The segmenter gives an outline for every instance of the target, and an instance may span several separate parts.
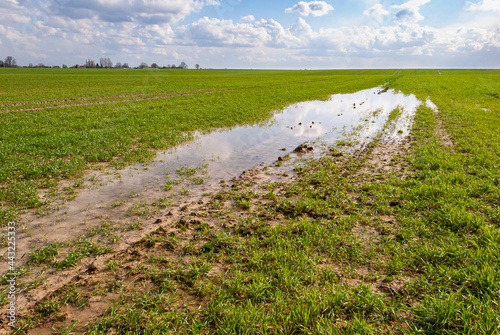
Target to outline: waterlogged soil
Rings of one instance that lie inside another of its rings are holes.
[[[392,110],[400,108],[402,113],[397,122],[385,133],[384,138],[389,141],[403,138],[408,135],[414,111],[421,104],[414,95],[409,96],[386,89],[375,88],[350,94],[335,94],[327,101],[309,101],[290,106],[265,124],[237,127],[207,134],[194,134],[195,139],[170,151],[158,154],[154,162],[147,166],[133,166],[121,171],[95,173],[87,177],[86,188],[73,200],[61,205],[49,214],[31,213],[24,217],[23,232],[17,236],[18,254],[22,265],[28,260],[27,255],[34,247],[53,242],[73,239],[85,233],[89,228],[99,226],[107,218],[115,223],[119,221],[129,222],[131,218],[127,213],[135,204],[154,201],[162,197],[169,197],[173,207],[181,206],[183,202],[201,198],[204,194],[218,189],[225,182],[258,165],[266,166],[286,156],[297,158],[302,154],[293,151],[302,143],[308,142],[317,148],[310,153],[315,157],[320,157],[322,152],[320,143],[329,145],[343,139],[356,130],[360,144],[367,143],[380,132]],[[281,164],[281,169],[268,175],[269,180],[276,180],[286,169],[290,170],[292,160],[284,160]],[[173,188],[166,193],[165,186],[169,181]],[[1,273],[7,271],[3,262],[0,266]],[[189,174],[195,172],[197,176]]]
[[[265,124],[234,128],[206,134],[193,134],[195,139],[168,152],[159,153],[154,162],[146,166],[138,165],[119,171],[105,171],[88,175],[85,186],[73,200],[62,203],[44,215],[30,213],[25,216],[17,235],[18,266],[26,265],[31,251],[55,242],[70,241],[82,237],[94,242],[111,247],[112,251],[103,256],[86,258],[72,268],[52,272],[39,265],[39,273],[34,272],[29,280],[42,282],[38,286],[17,296],[19,316],[27,313],[40,301],[70,284],[104,282],[117,275],[104,271],[107,260],[143,253],[137,243],[147,235],[159,231],[167,235],[175,232],[193,236],[197,226],[196,216],[210,218],[208,225],[222,229],[231,223],[231,218],[218,217],[218,211],[205,207],[208,203],[236,185],[250,186],[258,194],[266,192],[260,185],[277,181],[291,183],[296,177],[293,170],[302,157],[318,158],[326,154],[333,154],[327,150],[333,144],[349,143],[339,156],[362,152],[369,149],[368,168],[360,171],[360,175],[368,175],[380,170],[397,170],[401,168],[391,163],[394,156],[405,151],[408,146],[407,138],[414,114],[421,102],[412,95],[408,96],[389,89],[374,88],[351,94],[335,94],[327,101],[310,101],[290,106]],[[114,298],[110,295],[102,299],[94,298],[84,311],[67,311],[70,319],[85,323],[93,321],[108,308]],[[390,112],[400,108],[399,117],[389,124],[387,122]],[[33,334],[51,333],[50,329],[43,326],[31,330]],[[357,233],[361,239],[371,234],[358,229]],[[5,262],[1,262],[0,274],[6,273]],[[224,269],[211,269],[213,276]],[[202,301],[194,301],[193,305],[203,305]],[[376,137],[378,144],[369,146]],[[176,257],[175,246],[171,253]]]
[[[204,228],[232,232],[246,228],[240,228],[239,223],[247,217],[252,209],[239,209],[232,198],[226,198],[229,188],[222,188],[207,199],[188,203],[178,210],[170,210],[157,214],[162,218],[142,233],[148,233],[151,239],[139,239],[131,245],[116,249],[111,253],[94,258],[84,260],[80,265],[68,271],[56,273],[49,278],[43,286],[34,289],[27,295],[17,301],[23,311],[40,310],[40,302],[45,303],[54,302],[60,304],[59,309],[45,318],[45,322],[38,322],[27,334],[53,334],[55,329],[71,329],[74,334],[84,334],[86,324],[97,322],[109,309],[113,302],[124,301],[136,296],[140,296],[155,288],[146,274],[149,268],[148,264],[153,258],[178,269],[179,273],[185,273],[187,268],[196,261],[186,250],[187,245],[203,251],[205,240],[199,238],[200,232]],[[361,285],[369,285],[374,293],[390,296],[401,289],[411,278],[402,277],[389,282],[382,279],[370,279],[374,269],[362,267],[349,270],[349,274],[340,264],[325,263],[318,265],[320,269],[332,271],[340,278],[342,284],[355,288]],[[245,192],[254,192],[253,202],[265,206],[267,189],[269,171],[276,168],[259,166],[246,171],[232,181],[232,189],[241,187]],[[176,296],[180,298],[171,304],[173,309],[195,311],[206,306],[207,301],[191,292],[188,284],[175,287]],[[379,163],[375,166],[367,165],[363,175],[374,180],[380,176],[378,167],[384,168],[390,165],[391,169],[404,170],[402,166],[393,164],[378,156],[378,145],[368,150],[370,159]],[[380,239],[381,232],[367,226],[355,226],[351,231],[366,248]],[[228,264],[221,262],[213,265],[206,274],[208,280],[218,280],[226,271]],[[269,225],[278,225],[284,218],[279,215],[274,217],[261,217]],[[390,143],[392,148],[399,152],[404,150],[407,140]],[[394,217],[385,216],[380,219],[386,222],[385,235],[392,228]],[[75,289],[79,296],[75,301],[65,302],[68,293]],[[256,233],[249,227],[247,232],[239,233],[252,235]],[[287,181],[292,182],[296,180],[296,176],[290,176]],[[167,242],[153,242],[157,239],[167,239]],[[118,268],[111,269],[110,264],[119,264]],[[276,189],[277,196],[283,196],[282,191]],[[343,157],[336,154],[340,165]],[[404,177],[404,171],[399,176]]]

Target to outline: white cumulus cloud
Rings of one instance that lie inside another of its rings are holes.
[[[51,14],[64,15],[74,19],[99,17],[101,20],[109,22],[130,22],[135,21],[149,24],[168,23],[176,23],[192,13],[200,11],[204,5],[215,5],[219,2],[211,0],[204,1],[198,0],[171,0],[167,1],[149,0],[79,0],[72,1],[62,0],[48,0]]]
[[[394,5],[391,7],[398,10],[393,18],[396,23],[412,23],[420,21],[425,18],[419,13],[420,6],[424,5],[430,2],[432,0],[411,0],[407,2],[400,5]]]
[[[474,11],[500,11],[500,0],[483,0],[477,3],[467,1],[465,7],[467,10]]]
[[[379,25],[383,23],[385,17],[391,13],[380,4],[376,4],[363,12],[364,15],[372,20],[373,20],[379,24]]]
[[[255,17],[252,15],[248,15],[241,18],[244,21],[252,22],[255,21]]]
[[[298,18],[297,22],[290,28],[290,32],[295,36],[305,36],[308,38],[313,35],[313,31],[310,25],[308,25],[304,19],[300,18]]]
[[[180,27],[175,32],[178,39],[188,43],[201,46],[248,47],[260,48],[264,46],[272,48],[289,48],[293,49],[306,47],[313,32],[310,26],[300,17],[290,29],[285,29],[280,23],[273,19],[261,19],[246,23],[235,23],[231,20],[222,20],[215,18],[204,17],[189,25]]]
[[[390,14],[390,12],[384,8],[381,4],[376,4],[363,12],[363,14],[367,16],[382,17]]]
[[[269,35],[264,28],[255,27],[253,24],[247,23],[235,23],[231,20],[221,20],[214,18],[204,17],[193,23],[188,27],[181,27],[180,31],[186,30],[186,37],[192,40],[198,45],[207,46],[237,46],[241,47],[246,46],[252,46],[259,45],[271,39]]]
[[[309,2],[301,1],[290,8],[286,8],[285,13],[298,12],[300,15],[308,17],[317,17],[327,15],[331,11],[335,9],[331,5],[324,1],[313,1]]]

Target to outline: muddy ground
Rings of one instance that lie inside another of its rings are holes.
[[[220,188],[207,196],[193,195],[162,209],[141,216],[144,221],[139,228],[125,232],[117,242],[109,244],[112,250],[100,256],[83,258],[75,267],[59,270],[44,264],[32,265],[31,276],[20,280],[28,283],[17,297],[18,325],[27,329],[29,334],[52,334],[55,330],[76,325],[72,330],[75,334],[83,333],[87,324],[91,324],[107,313],[114,302],[121,301],[134,294],[146,292],[157,285],[148,273],[147,262],[154,258],[180,270],[177,275],[180,279],[175,290],[177,297],[174,308],[193,310],[205,307],[208,301],[199,295],[188,279],[182,279],[187,269],[196,259],[186,248],[202,251],[208,247],[206,238],[201,232],[207,228],[230,233],[237,229],[246,229],[237,224],[250,215],[253,208],[265,206],[269,200],[265,196],[268,192],[266,185],[271,182],[281,182],[284,186],[274,191],[275,196],[283,197],[285,187],[299,177],[293,173],[293,164],[277,167],[274,163],[271,167],[257,166],[241,174],[238,178],[221,184]],[[409,149],[410,139],[397,142],[379,140],[353,153],[362,164],[353,180],[363,182],[385,178],[389,174],[405,179],[408,175],[406,163],[401,158]],[[372,268],[359,268],[356,274],[343,273],[341,268],[331,264],[322,265],[333,267],[345,284],[355,287],[370,281],[372,289],[386,295],[401,288],[407,282],[404,278],[387,283],[379,279],[375,281],[369,279]],[[355,226],[352,231],[364,244],[376,244],[381,232],[366,226]],[[227,268],[225,262],[214,262],[205,274],[206,278],[215,282],[221,281]],[[263,214],[260,219],[268,225],[274,225],[285,219],[282,214],[277,216]],[[340,165],[351,154],[334,151],[327,153],[336,156]],[[395,223],[393,217],[386,216],[380,219],[386,222],[388,235]],[[6,313],[2,313],[2,333],[7,334],[11,330],[7,325]],[[252,199],[242,205],[237,193],[252,194]],[[313,148],[309,146],[303,146],[297,149],[306,156]],[[51,302],[56,305],[52,310],[48,307]],[[282,158],[276,164],[281,165]],[[116,221],[120,218],[109,218]],[[97,238],[105,238],[98,234]]]
[[[97,203],[92,206],[76,201],[62,202],[46,213],[28,214],[18,246],[23,252],[16,264],[23,274],[16,283],[18,291],[16,296],[17,322],[19,333],[38,334],[63,333],[67,330],[75,334],[83,334],[87,327],[110,313],[114,305],[158,288],[159,283],[154,276],[155,266],[150,266],[152,260],[172,269],[175,283],[168,289],[176,293],[172,309],[180,311],[192,311],[205,308],[209,300],[207,295],[201,294],[200,277],[195,281],[190,278],[190,267],[197,266],[199,256],[207,252],[224,253],[224,245],[211,245],[212,232],[253,236],[253,229],[240,224],[257,216],[259,221],[270,227],[286,223],[286,216],[261,210],[277,202],[269,197],[269,185],[274,184],[273,197],[285,198],[287,190],[302,177],[294,172],[308,162],[316,148],[305,142],[283,158],[282,149],[276,148],[276,161],[269,166],[258,165],[244,172],[237,178],[214,185],[203,185],[203,170],[161,185],[166,196],[158,197],[158,190],[149,190],[103,205]],[[402,130],[389,128],[372,141],[351,146],[322,149],[322,155],[332,157],[351,183],[357,185],[369,182],[385,181],[389,176],[403,179],[411,176],[405,157],[410,150],[411,138],[401,136]],[[340,265],[327,262],[317,266],[332,269],[343,284],[354,287],[369,283],[372,290],[389,297],[413,278],[401,278],[388,282],[373,275],[374,269],[363,267],[347,270]],[[383,230],[360,224],[353,227],[351,233],[365,246],[375,245],[383,235],[390,237],[396,221],[391,215],[380,215],[376,220],[383,222]],[[222,282],[228,267],[224,257],[220,256],[204,266],[202,282],[216,285]],[[2,327],[0,334],[11,333],[4,304],[0,320]],[[101,187],[117,176],[102,174],[104,180],[93,180],[91,187]],[[450,143],[449,137],[439,126],[438,134],[446,144]],[[150,95],[136,99],[149,99],[168,97],[177,95]],[[180,95],[213,93],[209,92],[179,92]],[[115,102],[128,100],[105,100],[88,104]],[[357,202],[358,194],[348,195],[353,203]],[[76,255],[73,263],[65,264],[71,255]],[[39,108],[65,107],[46,105]],[[353,173],[353,162],[357,167]],[[38,250],[36,254],[27,250]]]

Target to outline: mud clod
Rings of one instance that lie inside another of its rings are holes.
[[[103,257],[99,257],[88,267],[87,272],[92,273],[98,272],[104,269],[105,269],[106,265],[105,264],[105,258]]]
[[[305,143],[300,145],[292,151],[294,152],[292,153],[301,154],[306,154],[311,152],[315,149],[313,147]]]
[[[188,221],[185,217],[181,217],[177,223],[175,225],[176,229],[177,228],[188,226]]]
[[[170,242],[165,242],[162,246],[165,250],[172,251],[176,250],[175,249],[175,246]]]
[[[387,87],[382,90],[377,93],[379,94],[385,93],[391,88]]]

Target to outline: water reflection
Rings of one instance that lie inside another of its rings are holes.
[[[158,159],[168,163],[156,165],[158,172],[173,171],[181,165],[197,165],[203,160],[207,161],[214,157],[219,157],[216,161],[210,163],[209,172],[212,179],[227,179],[262,162],[269,164],[276,160],[278,156],[285,154],[279,149],[286,148],[286,152],[290,153],[297,146],[306,141],[313,141],[319,138],[328,143],[332,143],[341,138],[344,132],[354,128],[363,122],[368,123],[361,132],[364,137],[372,136],[381,129],[391,111],[400,106],[402,113],[402,119],[406,120],[398,130],[400,135],[408,133],[409,121],[420,103],[413,94],[408,96],[391,90],[379,95],[380,89],[375,88],[350,94],[341,94],[333,95],[329,101],[312,101],[300,103],[289,107],[277,115],[265,126],[258,126],[236,127],[230,130],[211,133],[207,135],[196,134],[197,139],[189,143],[179,147],[174,151],[158,155]],[[154,174],[155,168],[150,169],[148,174]]]
[[[400,108],[400,117],[387,134],[389,139],[398,139],[408,134],[414,113],[421,102],[412,95],[405,95],[389,90],[380,94],[380,87],[349,94],[335,94],[327,101],[311,101],[292,105],[276,115],[266,124],[236,127],[229,130],[216,131],[205,135],[195,133],[195,140],[169,151],[158,154],[155,161],[146,168],[141,166],[134,166],[122,171],[119,179],[112,179],[104,185],[90,190],[81,191],[75,200],[69,202],[60,210],[38,219],[32,212],[24,217],[30,236],[20,236],[17,242],[20,253],[28,251],[32,242],[45,240],[49,242],[53,240],[62,241],[82,234],[90,227],[102,224],[102,217],[111,217],[113,221],[121,220],[125,222],[130,218],[118,207],[114,211],[114,204],[126,199],[127,205],[141,201],[151,202],[160,197],[171,196],[164,189],[166,175],[177,179],[176,170],[183,166],[196,167],[206,163],[208,177],[202,185],[190,184],[190,196],[200,195],[204,192],[218,188],[221,180],[230,180],[244,171],[262,163],[271,164],[286,154],[296,157],[292,152],[297,146],[307,141],[312,142],[319,139],[323,142],[332,143],[343,138],[345,134],[355,129],[360,137],[365,139],[375,136],[384,126],[392,110]],[[175,202],[179,204],[184,200],[180,198]],[[317,156],[319,150],[315,149],[313,154]]]
[[[175,175],[175,170],[183,166],[199,166],[204,163],[208,163],[208,178],[204,186],[216,185],[221,180],[229,180],[244,171],[262,163],[270,164],[287,153],[293,156],[292,152],[298,145],[307,141],[311,142],[319,139],[327,143],[333,143],[343,137],[345,133],[362,125],[358,132],[362,138],[371,138],[381,130],[391,111],[398,107],[402,110],[399,122],[394,128],[394,133],[389,135],[394,139],[400,138],[408,134],[414,112],[421,103],[414,95],[406,95],[390,90],[380,94],[381,88],[374,88],[350,94],[336,94],[326,101],[310,101],[292,105],[276,115],[265,125],[241,126],[226,130],[215,131],[205,135],[197,133],[194,140],[169,151],[158,154],[154,162],[145,169],[135,167],[131,167],[123,173],[121,179],[89,192],[82,192],[78,200],[86,206],[87,201],[94,203],[101,201],[111,202],[127,196],[132,192],[141,192],[145,189],[150,189],[164,179],[165,174]]]

